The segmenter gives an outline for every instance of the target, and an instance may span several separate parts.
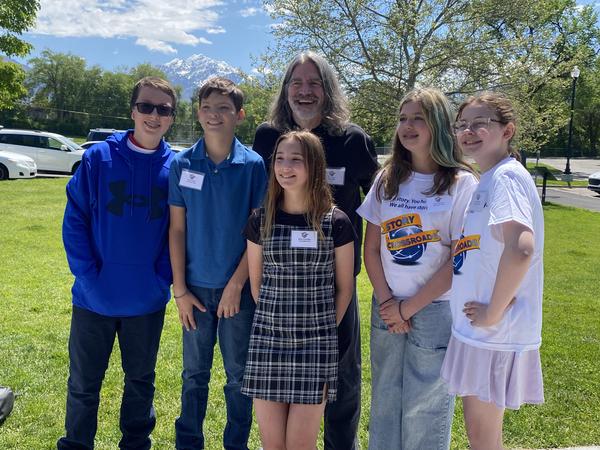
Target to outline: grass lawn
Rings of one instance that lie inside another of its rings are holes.
[[[568,187],[569,185],[566,181],[562,181],[563,173],[562,171],[552,166],[540,162],[537,166],[547,168],[556,179],[557,180],[547,179],[547,186],[560,187]],[[588,183],[587,179],[585,180],[575,180],[570,183],[572,187],[587,187]],[[533,175],[535,175],[536,162],[527,162],[527,168],[529,172]],[[543,177],[538,175],[536,183],[540,187],[543,183]]]
[[[0,384],[12,387],[18,393],[14,412],[0,428],[0,449],[31,450],[52,449],[63,431],[68,363],[67,345],[71,310],[70,289],[72,280],[61,243],[61,222],[65,201],[64,188],[67,178],[10,181],[0,183],[0,343]],[[545,209],[546,227],[544,322],[542,357],[545,383],[546,405],[526,407],[507,413],[505,423],[505,441],[508,448],[545,448],[600,444],[600,321],[600,280],[596,266],[600,258],[600,214],[547,204]],[[181,334],[173,302],[168,306],[157,368],[157,390],[155,403],[158,419],[153,436],[155,449],[173,449],[174,435],[173,423],[179,412],[181,356]],[[102,392],[97,439],[97,449],[115,449],[120,437],[118,421],[122,381],[118,349],[116,344]],[[370,393],[369,340],[370,306],[370,287],[364,270],[359,277],[359,296],[361,300],[363,365],[363,412],[360,427],[361,448],[367,447]],[[205,429],[208,450],[221,448],[221,435],[225,420],[225,407],[222,388],[224,377],[221,361],[216,357]],[[458,400],[453,430],[452,449],[467,449],[460,404]],[[251,436],[250,450],[257,449],[260,444],[255,424]]]

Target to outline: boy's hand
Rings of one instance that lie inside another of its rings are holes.
[[[188,290],[184,295],[176,299],[175,300],[178,309],[179,319],[182,325],[186,330],[186,331],[190,331],[190,328],[196,330],[196,324],[194,319],[193,310],[194,306],[202,312],[206,312],[207,311],[204,305]]]
[[[241,292],[241,288],[235,287],[232,283],[228,283],[225,287],[222,294],[217,310],[217,317],[222,318],[230,318],[237,314],[240,310]]]

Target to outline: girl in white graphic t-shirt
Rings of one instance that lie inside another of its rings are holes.
[[[544,399],[539,351],[541,339],[541,314],[543,275],[543,213],[536,188],[529,173],[518,161],[511,145],[516,129],[514,110],[509,100],[498,94],[489,93],[467,99],[460,107],[454,131],[462,150],[476,161],[483,173],[467,209],[462,236],[454,251],[454,273],[451,298],[453,320],[452,335],[442,370],[442,377],[448,382],[450,393],[462,396],[467,433],[471,449],[502,450],[502,427],[505,408],[518,409],[522,403],[542,403]]]
[[[451,245],[460,238],[464,211],[477,180],[455,144],[452,128],[453,114],[447,99],[440,91],[433,89],[419,89],[409,93],[402,101],[392,152],[358,211],[367,221],[365,244],[365,265],[374,290],[372,309],[371,337],[372,397],[369,430],[369,449],[376,449],[449,449],[454,401],[440,377],[440,369],[450,336],[451,315],[448,303],[452,272]]]

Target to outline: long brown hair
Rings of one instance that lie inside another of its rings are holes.
[[[288,103],[288,87],[293,71],[297,66],[306,62],[310,62],[314,64],[318,71],[323,84],[324,100],[322,115],[322,124],[332,135],[341,135],[349,123],[349,111],[346,98],[342,90],[335,72],[323,57],[312,51],[305,51],[297,55],[289,62],[278,93],[271,106],[270,115],[270,122],[277,129],[284,132],[295,128],[292,112]]]
[[[440,194],[449,191],[455,180],[460,169],[475,173],[474,169],[465,161],[462,152],[456,143],[452,127],[453,117],[452,109],[448,100],[442,92],[433,88],[422,88],[410,91],[401,101],[399,109],[399,115],[405,103],[418,102],[421,106],[426,124],[431,134],[430,155],[438,167],[434,177],[434,183],[431,189],[423,194],[430,195]],[[379,201],[383,199],[390,200],[397,196],[399,186],[409,178],[413,171],[411,153],[401,143],[395,131],[392,146],[392,154],[384,164],[377,185],[376,197]]]
[[[472,104],[479,104],[484,105],[491,109],[497,116],[497,121],[503,125],[513,123],[515,132],[508,142],[508,154],[521,162],[521,157],[517,149],[512,146],[511,144],[515,136],[517,128],[517,115],[511,101],[504,94],[493,92],[483,92],[483,93],[467,98],[459,107],[457,117],[459,118],[466,107]]]
[[[275,145],[275,150],[271,159],[270,177],[265,202],[265,219],[262,234],[264,239],[270,236],[275,219],[276,211],[281,205],[285,192],[278,182],[275,175],[275,165],[277,150],[281,142],[285,140],[294,140],[300,144],[304,160],[304,164],[307,171],[306,202],[307,210],[305,214],[306,220],[310,227],[317,231],[320,237],[324,237],[321,226],[322,217],[333,207],[333,200],[330,187],[326,181],[326,162],[323,147],[318,137],[308,131],[292,131],[280,136]]]

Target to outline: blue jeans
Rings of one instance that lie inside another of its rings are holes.
[[[194,307],[194,319],[196,323],[196,330],[187,331],[183,328],[183,359],[181,413],[175,424],[176,436],[176,448],[180,450],[205,449],[203,426],[207,408],[209,382],[217,336],[223,360],[227,380],[224,390],[227,412],[227,422],[223,436],[223,447],[227,450],[246,450],[252,419],[252,399],[240,393],[244,372],[255,305],[250,292],[249,283],[246,283],[241,295],[240,312],[233,317],[219,319],[216,314],[223,290],[190,286],[190,290],[207,309],[205,314]]]
[[[370,344],[371,354],[372,388],[371,413],[369,428],[369,450],[441,450],[449,448],[451,428],[454,408],[454,397],[448,394],[447,386],[440,377],[440,371],[451,333],[451,315],[448,301],[434,302],[421,310],[411,318],[412,329],[406,334],[391,334],[379,314],[377,301],[373,297],[371,321],[371,339]]]
[[[82,450],[93,449],[97,425],[97,415],[100,391],[116,335],[118,336],[123,370],[125,375],[120,414],[120,426],[122,437],[118,448],[130,450],[150,450],[151,444],[149,436],[155,425],[156,419],[153,404],[156,359],[164,320],[165,309],[146,315],[130,317],[111,317],[98,314],[73,305],[69,344],[69,354],[70,362],[65,423],[66,435],[57,442],[58,450]]]

